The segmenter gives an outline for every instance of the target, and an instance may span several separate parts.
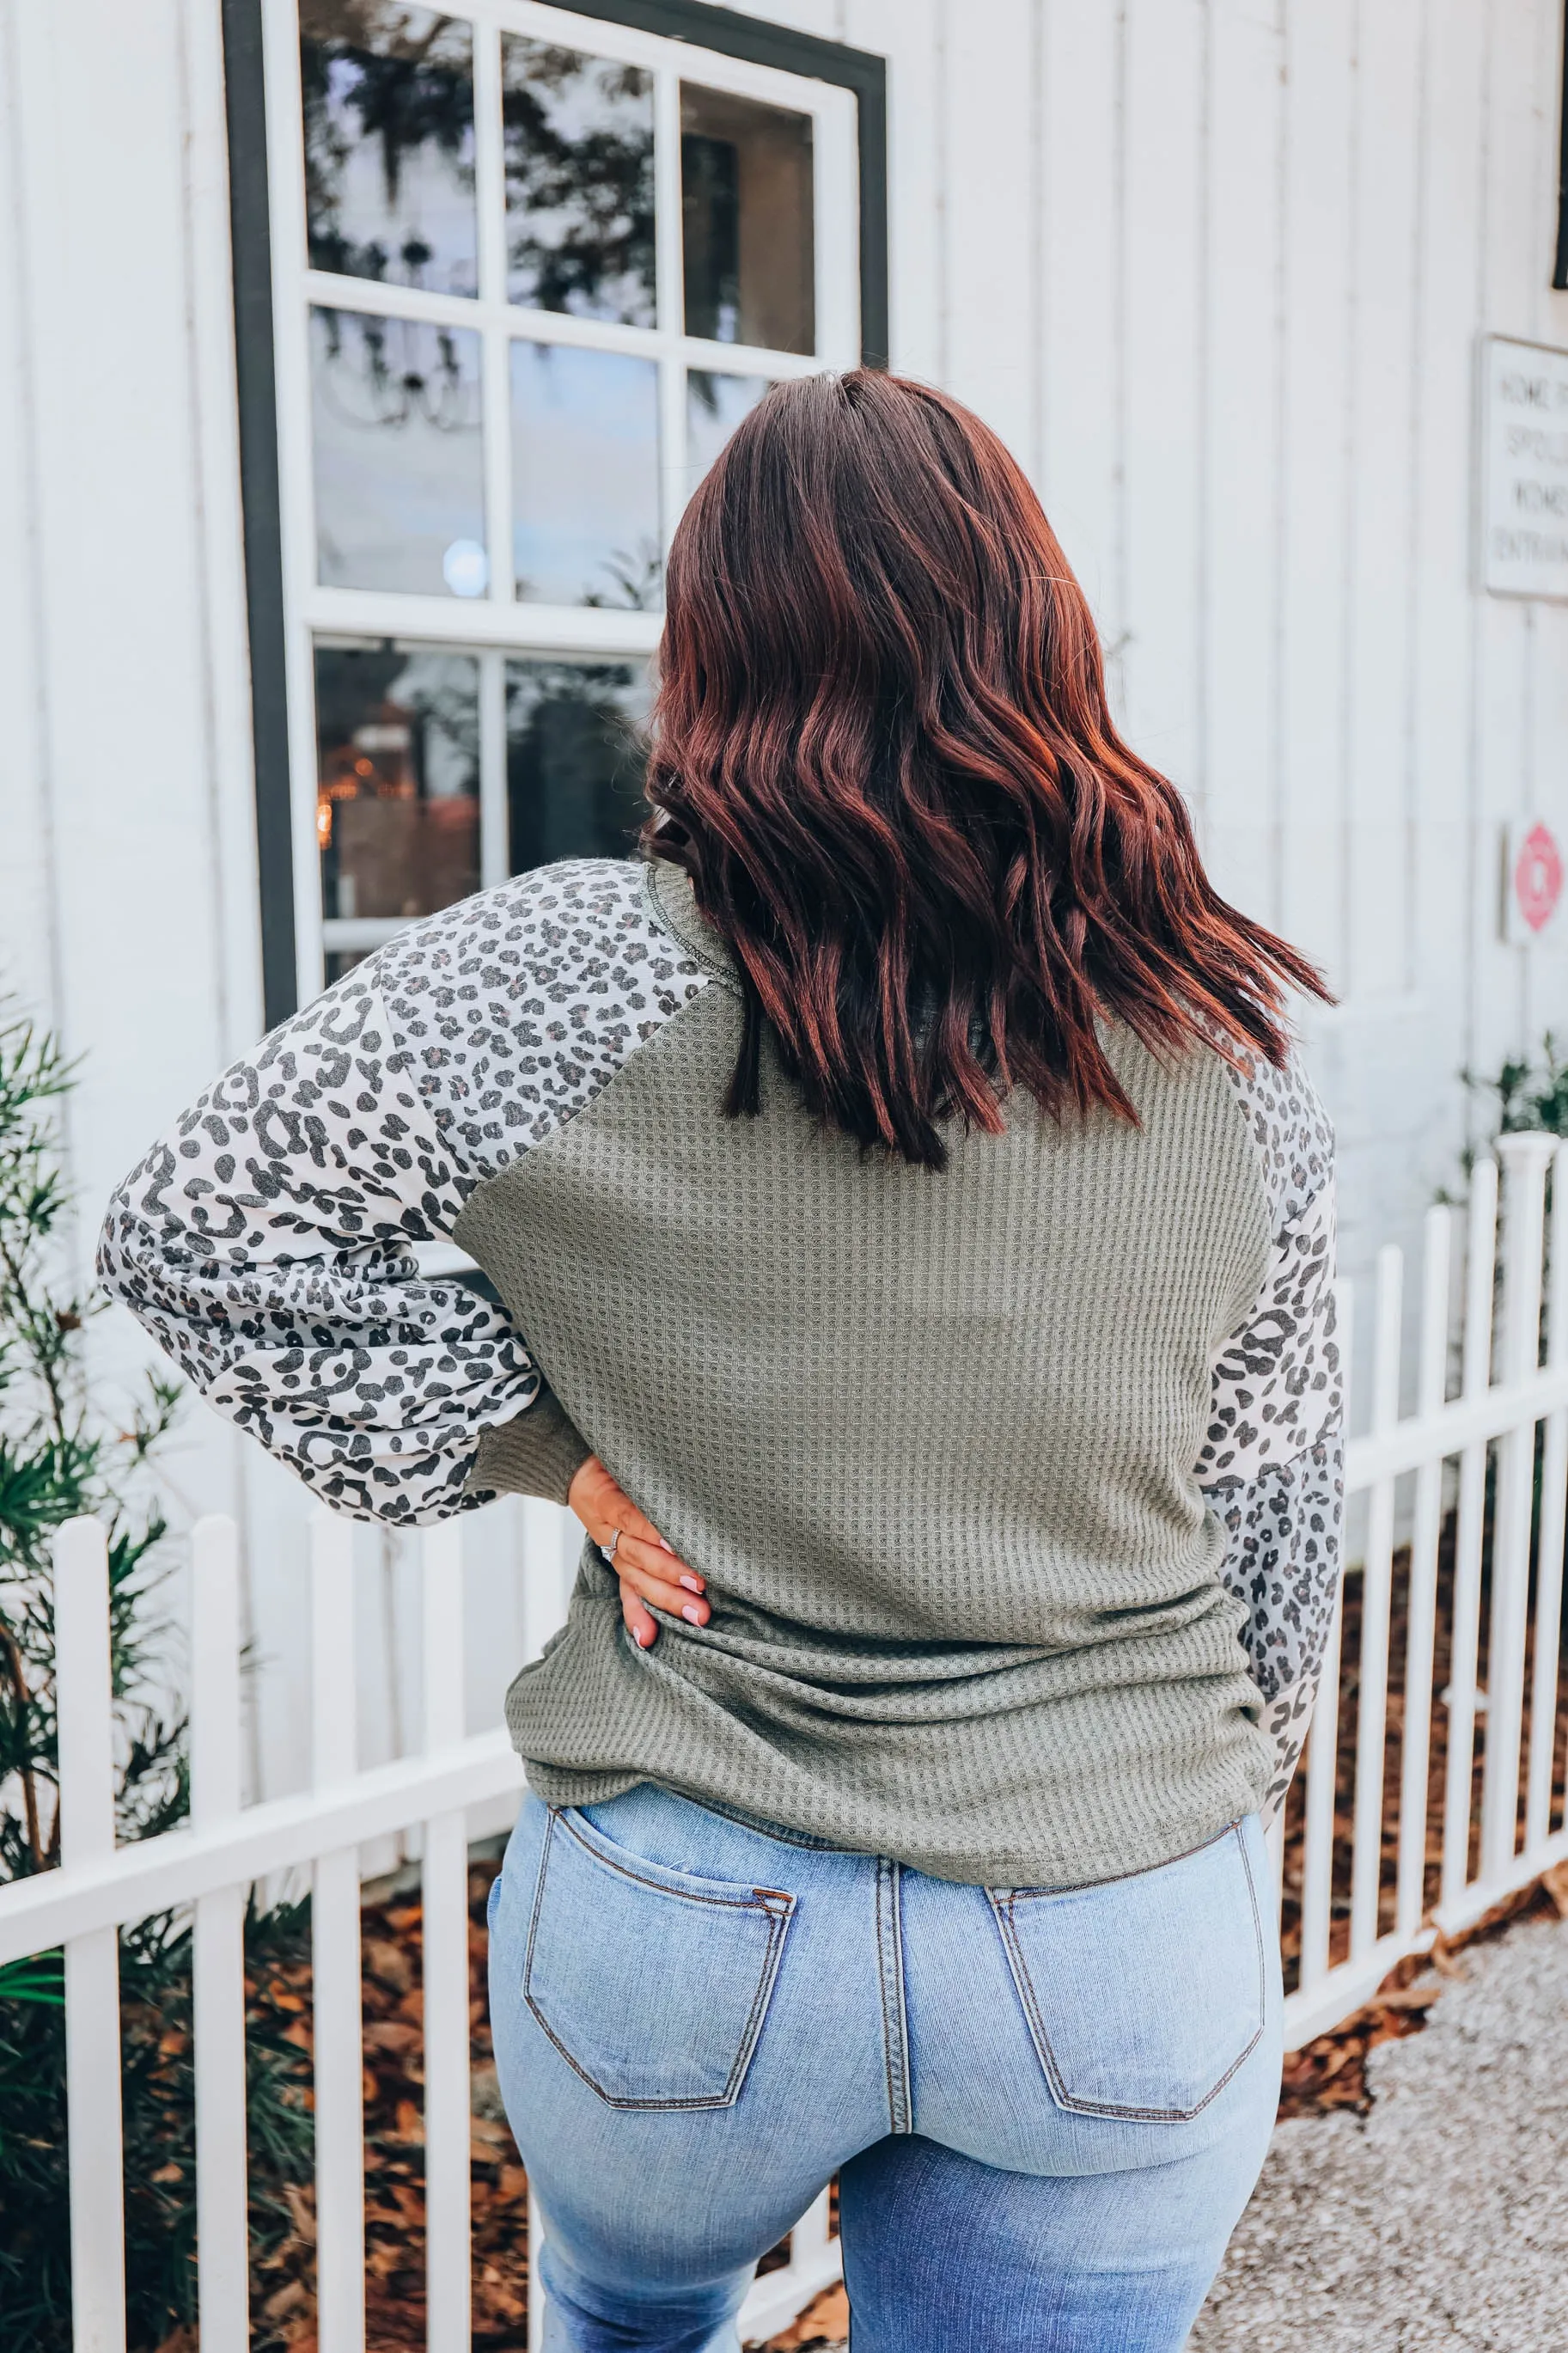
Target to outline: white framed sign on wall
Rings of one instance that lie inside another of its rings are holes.
[[[1482,345],[1479,556],[1480,585],[1491,595],[1568,600],[1568,352],[1494,335]]]

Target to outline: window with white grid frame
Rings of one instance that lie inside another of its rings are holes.
[[[848,90],[531,0],[483,0],[451,15],[392,0],[265,0],[269,204],[298,979],[303,999],[411,920],[531,866],[567,855],[629,853],[640,812],[641,723],[660,621],[663,558],[685,501],[739,420],[773,381],[859,360],[857,99]]]

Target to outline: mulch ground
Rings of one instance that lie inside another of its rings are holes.
[[[363,1905],[367,2293],[367,2353],[395,2353],[425,2343],[421,1912],[416,1888]],[[472,2345],[481,2353],[522,2353],[527,2345],[527,2178],[496,2096],[486,1997],[486,1897],[500,1863],[476,1861],[469,1874],[470,2021],[476,2099],[470,2147],[474,2239]],[[1365,2008],[1289,2058],[1281,2092],[1281,2117],[1367,2107],[1366,2055],[1379,2044],[1420,2031],[1460,1950],[1536,1912],[1568,1916],[1568,1864],[1562,1865],[1458,1937],[1398,1964]],[[295,2234],[259,2257],[252,2275],[253,2353],[316,2353],[313,2199],[308,2185],[290,2191]],[[1330,1961],[1348,1954],[1362,1579],[1351,1575],[1344,1601]],[[1385,1762],[1380,1929],[1393,1926],[1399,1831],[1408,1554],[1395,1556]],[[1448,1679],[1453,1522],[1450,1515],[1440,1562],[1426,1834],[1426,1899],[1436,1901],[1439,1872],[1448,1718],[1438,1696]],[[305,2077],[312,2047],[309,1952],[270,1967],[249,1983],[251,2015],[299,2050]],[[1286,1809],[1281,1926],[1288,1987],[1300,1964],[1305,1775],[1299,1775]],[[838,2341],[847,2327],[843,2290],[831,2289],[773,2342],[769,2353]],[[1560,1671],[1553,1822],[1560,1820],[1568,1767],[1568,1644]],[[1485,1713],[1478,1716],[1472,1796],[1472,1869],[1476,1857],[1486,1733]],[[1489,1592],[1482,1580],[1480,1681],[1485,1686]],[[176,2335],[158,2353],[195,2353]],[[763,2261],[765,2270],[786,2260],[787,2243]]]
[[[366,2260],[366,2353],[397,2353],[426,2342],[423,2093],[422,1910],[416,1891],[365,1903],[363,1912]],[[488,2013],[486,1905],[499,1862],[477,1861],[469,1869],[469,2010],[476,2112],[471,2118],[470,2156],[473,2224],[472,2344],[483,2353],[524,2353],[528,2341],[527,2177],[497,2097]],[[314,2197],[308,2183],[289,2190],[295,2234],[254,2263],[251,2280],[253,2353],[316,2353]],[[251,2019],[299,2051],[304,2077],[313,2056],[310,1968],[307,1949],[247,1981]],[[829,2290],[799,2322],[773,2340],[769,2353],[829,2341],[844,2335],[848,2320],[842,2290]],[[179,2330],[157,2353],[197,2353],[194,2336]],[[760,2270],[774,2269],[787,2260],[787,2241],[764,2259]]]
[[[416,1893],[365,1904],[363,1912],[366,2205],[366,2348],[372,2353],[425,2345],[426,2329],[423,2129],[422,1908]],[[473,2346],[486,2353],[521,2353],[527,2344],[527,2179],[509,2129],[499,2115],[477,2114],[471,2119],[470,2156],[473,2221]],[[253,2353],[315,2353],[315,2232],[313,2194],[307,2184],[291,2191],[297,2233],[258,2262],[252,2274]],[[313,2047],[309,1952],[249,1982],[251,2012],[270,2021],[308,2062]],[[486,1902],[499,1862],[475,1862],[469,1873],[469,2008],[472,2061],[480,2094],[494,2070],[488,2021]],[[173,2343],[159,2353],[184,2353]]]
[[[1501,1905],[1454,1940],[1438,1937],[1430,1954],[1400,1961],[1365,2007],[1287,2060],[1280,2117],[1367,2106],[1364,2058],[1378,2044],[1421,2030],[1458,1952],[1531,1914],[1568,1912],[1568,1873],[1560,1868]],[[1343,1609],[1330,1953],[1331,1965],[1348,1957],[1362,1618],[1362,1574],[1353,1570],[1346,1577]],[[1378,1926],[1383,1934],[1395,1923],[1410,1556],[1402,1549],[1394,1558]],[[1449,1514],[1440,1546],[1426,1793],[1424,1896],[1428,1908],[1437,1901],[1442,1862],[1448,1716],[1440,1696],[1449,1680],[1455,1518]],[[1305,1763],[1287,1800],[1282,1879],[1281,1940],[1288,1989],[1294,1984],[1300,1965],[1306,1794]],[[1565,1639],[1559,1658],[1552,1823],[1562,1825],[1568,1778],[1568,1642]],[[1476,1717],[1470,1815],[1469,1871],[1478,1869],[1487,1719],[1484,1709]],[[1535,1617],[1532,1584],[1520,1773],[1521,1832],[1529,1754]],[[1489,1643],[1489,1557],[1482,1571],[1478,1683],[1486,1688]]]

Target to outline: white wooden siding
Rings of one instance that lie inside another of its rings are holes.
[[[1501,945],[1496,918],[1502,823],[1537,807],[1568,828],[1568,607],[1485,599],[1470,588],[1474,352],[1483,332],[1568,344],[1568,296],[1552,294],[1562,0],[752,0],[748,13],[889,57],[894,363],[949,385],[994,422],[1030,472],[1095,605],[1129,732],[1189,792],[1221,885],[1323,958],[1344,1002],[1310,1024],[1315,1060],[1341,1131],[1346,1271],[1361,1274],[1372,1238],[1410,1240],[1434,1187],[1455,1177],[1467,1111],[1455,1074],[1568,1029],[1568,952]],[[5,972],[88,1060],[69,1123],[85,1249],[107,1188],[150,1136],[260,1024],[217,1],[0,0],[0,707],[5,719],[0,922]],[[301,1514],[294,1487],[198,1410],[174,1470],[188,1509],[237,1507],[276,1563]],[[477,1708],[528,1638],[501,1513],[475,1588],[471,1696]],[[391,1661],[406,1596],[385,1577],[380,1631],[363,1663],[367,1753],[386,1753],[417,1695]],[[257,1754],[271,1787],[289,1783],[305,1747],[295,1679],[268,1677]],[[287,1661],[303,1612],[303,1546],[297,1593],[279,1573],[251,1600],[259,1649]],[[106,1366],[141,1360],[126,1318],[100,1327]]]

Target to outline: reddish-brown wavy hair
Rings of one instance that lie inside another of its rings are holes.
[[[936,1169],[945,1164],[944,1124],[1001,1129],[1001,1098],[1020,1086],[1057,1118],[1102,1106],[1136,1117],[1096,1034],[1097,1015],[1124,1021],[1155,1053],[1178,1054],[1204,1037],[1226,1051],[1284,1059],[1284,986],[1326,994],[1317,971],[1290,946],[1225,902],[1208,883],[1181,795],[1121,742],[1108,712],[1100,646],[1088,606],[1029,483],[994,432],[955,401],[913,381],[861,369],[780,384],[748,415],[691,499],[671,548],[645,848],[689,871],[700,910],[734,953],[746,998],[742,1040],[725,1109],[756,1111],[764,1027],[810,1111],[862,1141]]]

